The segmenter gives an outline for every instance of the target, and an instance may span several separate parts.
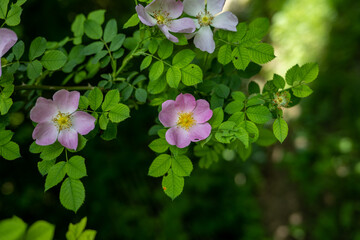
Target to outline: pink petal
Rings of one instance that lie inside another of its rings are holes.
[[[136,6],[136,11],[141,22],[146,25],[150,26],[154,26],[156,24],[156,20],[153,18],[148,14],[143,6],[139,4],[139,5]]]
[[[171,127],[175,126],[177,122],[178,116],[175,106],[175,101],[173,100],[166,100],[162,105],[162,109],[160,113],[159,114],[159,119],[162,124],[166,127]]]
[[[58,130],[55,125],[51,122],[41,122],[43,123],[39,123],[35,128],[32,135],[33,139],[36,140],[36,144],[44,146],[53,144],[56,140],[58,135]]]
[[[72,128],[82,135],[86,135],[87,134],[95,128],[95,123],[96,119],[91,115],[88,113],[81,111],[77,111],[71,115],[72,119]]]
[[[76,150],[76,149],[78,145],[78,134],[76,130],[69,128],[71,129],[61,130],[58,137],[58,142],[59,140],[60,144],[69,149],[71,149]]]
[[[173,35],[169,33],[169,28],[165,25],[158,25],[160,29],[169,40],[175,43],[179,42],[178,38],[177,38]]]
[[[38,123],[51,121],[56,115],[57,115],[58,111],[57,107],[52,100],[43,98],[44,97],[39,97],[34,107],[31,109],[30,114],[30,119],[33,121]]]
[[[165,137],[167,141],[170,145],[175,145],[179,148],[183,148],[188,146],[189,145],[191,141],[190,142],[189,132],[179,127],[171,127],[166,133]]]
[[[210,134],[211,132],[211,125],[208,123],[200,123],[202,124],[197,124],[190,129],[189,132],[189,137],[192,142],[195,142],[206,139]]]
[[[1,28],[0,31],[0,58],[7,52],[8,52],[13,45],[17,42],[17,35],[12,30],[4,28]]]
[[[182,19],[173,20],[170,22],[169,29],[171,32],[186,33],[192,33],[195,31],[196,27],[194,22],[193,19],[189,18],[180,18]]]
[[[184,12],[189,15],[195,17],[201,12],[205,12],[205,1],[203,0],[184,0]]]
[[[211,25],[216,28],[222,29],[236,32],[237,31],[236,27],[238,23],[238,19],[233,13],[229,12],[223,12],[214,18]]]
[[[205,51],[209,53],[213,53],[215,49],[215,43],[213,39],[213,33],[210,27],[211,26],[204,26],[203,28],[202,26],[196,34],[194,39],[194,43],[196,47],[203,51]]]
[[[176,99],[175,102],[175,107],[178,111],[185,112],[189,112],[193,111],[196,105],[196,101],[194,96],[190,94],[186,93],[187,94],[179,94]]]
[[[76,111],[78,107],[80,97],[80,93],[78,91],[74,91],[70,92],[66,90],[63,89],[58,91],[53,95],[53,100],[54,102],[57,106],[60,112],[65,113],[72,113]]]
[[[193,116],[197,123],[204,123],[211,119],[213,113],[208,102],[205,100],[201,99],[196,101],[196,106],[194,110],[193,111]]]
[[[210,14],[215,15],[222,11],[223,8],[225,3],[225,0],[207,0],[207,10]]]
[[[177,18],[182,14],[183,10],[183,5],[181,1],[171,0],[155,0],[145,7],[146,11],[150,13],[159,12],[165,12],[169,14],[169,18],[173,19],[176,18]]]

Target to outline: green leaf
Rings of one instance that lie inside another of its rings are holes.
[[[149,76],[150,81],[157,80],[162,74],[164,70],[164,63],[162,61],[158,61],[154,63],[153,63],[150,69]]]
[[[27,226],[28,225],[19,218],[15,216],[11,218],[0,221],[0,235],[2,239],[7,240],[16,240],[23,239]]]
[[[62,181],[66,174],[67,169],[66,166],[66,162],[62,161],[60,161],[49,169],[48,174],[46,178],[45,185],[45,191],[46,191],[55,186]]]
[[[313,93],[313,91],[309,86],[305,85],[300,85],[292,88],[293,93],[296,97],[303,98],[308,96]]]
[[[225,65],[231,62],[232,58],[232,52],[231,45],[227,45],[227,44],[220,47],[218,54],[218,58],[217,56],[219,63]]]
[[[178,196],[180,195],[183,189],[184,185],[184,178],[176,175],[176,174],[170,169],[167,175],[163,177],[162,186],[166,195],[170,197],[173,200]]]
[[[72,156],[67,163],[67,174],[70,178],[75,179],[79,179],[83,177],[87,176],[86,166],[85,164],[85,160],[83,157],[79,156]]]
[[[142,71],[150,66],[150,65],[152,61],[152,56],[146,56],[143,60],[140,66],[140,71]]]
[[[236,44],[239,44],[245,35],[247,31],[247,26],[245,22],[241,22],[243,23],[239,23],[236,28],[237,28],[237,31],[231,34],[233,35],[231,41]]]
[[[244,128],[236,126],[235,122],[230,121],[226,121],[219,126],[218,130],[215,135],[215,137],[219,142],[224,143],[229,143],[236,139],[238,139],[248,146],[249,138],[247,131]]]
[[[249,119],[255,123],[260,124],[264,124],[267,122],[272,119],[272,115],[270,111],[267,107],[263,106],[254,106],[256,107],[251,107],[247,108],[246,113],[246,114]]]
[[[159,78],[156,80],[150,80],[149,84],[147,89],[150,94],[158,94],[165,90],[167,84],[164,74],[163,76]]]
[[[110,90],[106,95],[103,103],[102,106],[103,111],[108,111],[110,110],[118,104],[120,100],[120,95],[118,90],[116,89],[112,89],[114,90]]]
[[[135,98],[140,102],[145,103],[147,98],[147,92],[146,90],[141,88],[137,88],[135,92]]]
[[[54,144],[46,146],[41,146],[42,150],[41,149],[42,153],[40,154],[40,158],[42,158],[44,160],[51,160],[57,158],[63,152],[64,148],[59,142],[55,142]]]
[[[117,35],[118,31],[117,23],[115,19],[112,19],[107,22],[107,23],[104,30],[104,41],[107,42],[111,42],[114,38]]]
[[[87,229],[89,230],[85,230],[80,236],[78,240],[94,240],[96,236],[97,232],[95,230],[91,230]]]
[[[157,40],[158,39],[151,39],[149,45],[148,44],[148,49],[151,54],[155,54],[156,50],[157,51],[159,44]]]
[[[164,175],[169,169],[171,165],[171,159],[170,155],[166,154],[161,154],[153,160],[152,164],[150,166],[149,170],[148,175],[154,177],[159,177]]]
[[[227,98],[230,93],[230,88],[227,86],[223,84],[218,84],[217,86],[216,84],[215,90],[216,91],[214,91],[216,95],[222,98]]]
[[[12,131],[8,130],[0,130],[0,146],[8,143],[8,141],[9,143],[14,133]]]
[[[223,121],[224,117],[224,113],[222,107],[219,107],[215,109],[214,108],[212,117],[209,121],[210,126],[211,125],[213,129],[217,128]]]
[[[183,155],[178,155],[171,158],[172,162],[172,169],[174,173],[178,176],[183,176],[181,177],[190,176],[191,173],[193,169],[193,165],[191,161],[187,156]]]
[[[172,61],[172,65],[178,67],[178,68],[182,68],[188,65],[192,62],[196,55],[193,51],[189,49],[185,49],[177,53],[174,57]]]
[[[7,160],[13,160],[17,158],[21,157],[20,152],[19,145],[14,142],[11,141],[1,146],[0,147],[0,155],[1,155]]]
[[[286,139],[288,132],[288,126],[286,122],[286,121],[281,118],[279,118],[275,120],[273,124],[273,132],[275,136],[281,143]]]
[[[294,65],[293,67],[288,70],[285,77],[286,79],[287,84],[291,85],[291,86],[296,82],[300,82],[302,80],[301,75],[301,67],[300,69],[299,65]]]
[[[84,32],[84,23],[86,19],[85,15],[84,14],[81,14],[77,15],[74,21],[71,26],[71,30],[74,34],[75,37],[79,37],[83,36]],[[80,41],[79,45],[81,43]]]
[[[4,0],[0,1],[0,19],[5,19],[7,14],[8,4],[9,4],[9,0]]]
[[[20,59],[24,53],[25,47],[24,42],[22,41],[18,41],[12,48],[12,50],[15,56],[16,60],[20,60]]]
[[[118,123],[125,120],[126,119],[130,117],[130,111],[129,107],[123,104],[119,103],[116,106],[112,107],[109,113],[109,117],[110,121],[115,122],[113,123]]]
[[[96,40],[101,38],[103,34],[103,31],[100,24],[97,22],[93,20],[85,20],[84,25],[84,31],[87,36],[91,39],[92,39]]]
[[[9,110],[13,103],[12,99],[10,98],[5,98],[5,99],[1,97],[0,98],[0,111],[1,115],[3,115],[7,114]]]
[[[53,71],[57,70],[64,66],[67,60],[67,56],[62,52],[58,50],[50,50],[45,53],[41,60],[42,65],[47,69]]]
[[[136,12],[135,14],[132,15],[127,22],[123,25],[123,29],[125,29],[131,27],[136,26],[139,22],[140,21],[138,16]]]
[[[115,139],[117,136],[117,124],[110,122],[109,122],[106,129],[102,135],[101,134],[101,138],[107,141],[109,141]]]
[[[103,112],[100,117],[99,119],[99,123],[100,129],[105,130],[106,130],[107,126],[109,122],[109,120],[107,116],[108,114]]]
[[[170,146],[164,138],[154,139],[149,145],[149,148],[153,151],[157,153],[162,153],[166,151],[169,147]]]
[[[102,103],[103,99],[103,94],[99,88],[93,88],[95,89],[91,90],[88,96],[88,98],[90,106],[91,109],[96,110],[99,108]]]
[[[275,86],[279,89],[284,89],[285,85],[285,81],[284,78],[279,75],[276,74],[275,73],[272,81]]]
[[[80,96],[79,105],[79,109],[83,109],[85,110],[87,109],[89,105],[89,101],[87,97],[85,96]]]
[[[307,63],[301,67],[302,76],[303,76],[302,80],[307,83],[309,83],[313,81],[317,78],[319,71],[319,67],[317,63]]]
[[[243,101],[241,101],[235,100],[237,101],[233,101],[228,104],[225,109],[225,112],[229,114],[233,114],[237,112],[239,112],[244,108],[244,104]]]
[[[168,85],[172,88],[178,88],[179,82],[180,84],[181,76],[181,72],[179,68],[177,67],[171,66],[173,67],[169,68],[166,74],[166,78]]]
[[[251,143],[256,142],[259,136],[259,132],[258,128],[253,122],[249,121],[245,120],[247,121],[242,121],[238,126],[243,128],[248,132],[249,136],[249,142]]]
[[[78,239],[84,230],[86,226],[87,222],[87,217],[84,217],[79,223],[75,224],[70,223],[69,225],[68,232],[67,231],[66,236],[67,240],[78,240]]]
[[[47,42],[45,38],[41,37],[36,37],[31,43],[29,51],[29,58],[31,61],[45,53],[46,47]]]
[[[107,11],[100,9],[100,10],[96,10],[91,12],[88,14],[88,18],[89,20],[93,20],[97,22],[97,23],[101,25],[101,23],[102,25],[105,19],[105,12]]]
[[[258,39],[262,39],[267,33],[269,29],[270,25],[268,18],[257,18],[249,24],[249,31],[250,31],[252,36],[256,37]]]
[[[28,78],[33,80],[34,79],[38,78],[41,75],[43,67],[40,61],[36,60],[30,62],[27,67],[27,74]]]
[[[38,169],[41,175],[44,176],[47,174],[51,167],[53,167],[55,165],[56,159],[52,159],[54,160],[47,160],[39,161],[37,165],[38,167]]]
[[[20,19],[22,12],[22,8],[19,6],[15,4],[13,4],[10,9],[8,13],[6,18],[6,22],[5,23],[9,26],[15,26],[19,24],[20,24]]]
[[[241,70],[245,70],[249,64],[251,60],[250,61],[250,56],[247,49],[243,47],[236,47],[232,52],[232,61],[236,69]]]
[[[235,91],[234,93],[233,91],[231,95],[234,100],[242,101],[243,102],[246,98],[245,94],[243,92],[239,91]]]
[[[110,51],[112,51],[113,52],[118,50],[119,49],[120,49],[124,42],[126,37],[124,34],[117,34],[113,39],[111,42],[110,47]]]
[[[159,57],[164,60],[171,56],[173,52],[173,46],[174,46],[172,42],[167,39],[165,39],[159,44],[158,55]]]
[[[8,98],[13,94],[14,90],[14,85],[7,85],[3,88],[2,92],[2,96],[0,97],[4,98]]]
[[[54,235],[55,230],[55,226],[45,221],[41,220],[40,220],[31,225],[26,235],[26,236],[25,240],[52,240]]]
[[[77,211],[83,203],[85,199],[85,190],[83,185],[81,181],[76,179],[72,179],[68,177],[65,180],[62,184],[60,191],[60,201],[61,203],[66,209],[74,211],[76,213]]]
[[[229,121],[236,122],[234,123],[239,124],[245,120],[245,113],[243,112],[234,112],[236,113],[232,114],[228,120]]]
[[[203,76],[203,75],[202,71],[200,67],[194,64],[189,64],[189,65],[181,69],[182,75],[182,82],[187,86],[192,86],[202,82]]]
[[[276,139],[272,131],[263,128],[259,130],[259,137],[257,141],[255,142],[260,146],[268,147],[276,142]]]
[[[264,64],[270,61],[275,58],[274,51],[273,47],[270,45],[266,43],[257,43],[247,48],[250,58],[252,61],[258,64]]]
[[[258,84],[254,81],[250,81],[250,82],[248,86],[248,91],[249,95],[255,94],[259,94],[260,92],[260,88]]]
[[[93,55],[99,52],[103,49],[104,45],[104,43],[99,41],[95,42],[94,42],[90,44],[83,48],[82,52],[81,53],[86,56],[91,55]]]

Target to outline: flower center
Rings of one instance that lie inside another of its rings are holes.
[[[193,113],[191,112],[187,113],[179,113],[177,124],[179,126],[184,129],[188,131],[191,127],[195,125],[196,123],[195,119],[193,117]]]
[[[290,97],[288,96],[288,92],[284,91],[286,92],[278,93],[277,92],[274,96],[273,102],[275,106],[276,104],[279,109],[282,107],[287,107],[289,103]]]
[[[198,22],[200,26],[208,26],[213,22],[211,21],[215,18],[207,11],[205,13],[201,13],[198,15],[197,16]]]
[[[168,17],[169,15],[170,14],[165,11],[160,11],[158,10],[153,12],[153,16],[156,20],[158,25],[162,25],[166,24],[170,21]]]
[[[53,121],[59,130],[69,129],[72,125],[72,121],[70,114],[63,113],[59,112],[53,119]]]

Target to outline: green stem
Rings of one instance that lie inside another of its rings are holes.
[[[146,53],[142,53],[142,55],[148,56],[152,56],[154,58],[159,61],[162,61],[162,62],[170,67],[172,67],[172,65],[164,61],[163,61],[164,60],[157,57],[154,55]]]
[[[65,154],[66,160],[68,163],[68,151],[65,147]]]
[[[113,57],[111,52],[106,42],[101,38],[100,40],[103,42],[106,48],[111,59],[113,72],[113,79],[115,79],[116,75],[116,71],[117,65],[116,61]]]
[[[70,90],[75,90],[82,91],[91,90],[95,88],[94,86],[57,86],[39,85],[17,85],[19,86],[15,86],[15,91],[24,90],[44,90],[55,91],[63,89]],[[103,90],[101,87],[100,90]]]

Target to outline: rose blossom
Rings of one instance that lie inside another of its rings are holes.
[[[233,13],[229,12],[224,12],[218,15],[222,10],[226,0],[208,0],[205,8],[205,0],[184,0],[184,12],[191,16],[198,18],[195,20],[196,28],[200,29],[191,36],[195,35],[194,42],[195,46],[201,50],[206,52],[213,53],[215,49],[215,43],[213,37],[213,33],[210,26],[220,29],[237,32],[236,27],[238,23],[238,19]]]
[[[35,105],[30,112],[30,117],[32,121],[38,123],[33,132],[32,137],[36,140],[36,144],[41,145],[52,145],[57,139],[65,148],[76,150],[78,145],[78,134],[85,135],[94,129],[96,119],[88,113],[81,111],[76,111],[79,104],[80,93],[76,91],[58,90],[53,96],[53,100],[42,98],[44,97],[39,97]]]
[[[167,100],[162,105],[162,110],[159,115],[160,122],[166,127],[171,127],[167,131],[165,136],[168,143],[172,145],[175,145],[180,148],[187,147],[192,142],[196,142],[207,138],[211,132],[211,125],[207,121],[211,118],[213,113],[207,101],[202,99],[196,101],[194,97],[190,94],[179,94],[175,100]]]
[[[17,41],[17,35],[12,30],[4,28],[0,28],[0,76],[2,75],[1,64],[1,57],[7,53],[14,45]]]
[[[140,19],[142,23],[149,26],[153,26],[157,25],[164,34],[170,41],[175,42],[180,41],[168,31],[179,33],[193,33],[196,28],[194,23],[191,18],[187,18],[175,19],[180,17],[183,12],[184,7],[182,1],[170,0],[155,0],[145,7],[145,8],[140,4],[136,6],[136,10]]]

